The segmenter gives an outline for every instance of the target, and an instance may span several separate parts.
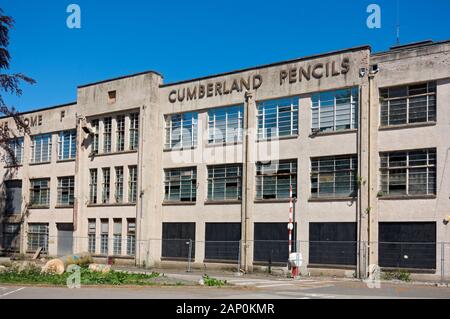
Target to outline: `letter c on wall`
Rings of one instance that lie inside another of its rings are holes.
[[[176,101],[176,94],[177,94],[176,90],[174,90],[170,92],[169,97],[169,102],[171,103],[175,103]]]

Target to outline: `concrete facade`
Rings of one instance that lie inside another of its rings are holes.
[[[30,137],[25,135],[23,165],[13,168],[3,167],[3,179],[22,180],[23,200],[21,214],[3,215],[1,224],[22,223],[20,252],[27,252],[27,225],[31,223],[49,223],[48,254],[57,255],[57,223],[70,223],[74,225],[73,251],[88,251],[88,219],[95,220],[96,237],[101,238],[101,220],[108,220],[110,239],[114,231],[114,220],[121,220],[122,239],[127,238],[127,222],[136,220],[136,256],[126,256],[126,243],[121,246],[122,254],[116,255],[111,244],[107,254],[145,266],[157,266],[175,262],[162,257],[163,223],[195,223],[195,245],[194,266],[207,264],[205,254],[206,223],[241,223],[240,263],[243,269],[250,271],[259,263],[254,262],[254,223],[288,223],[289,199],[256,200],[256,163],[277,160],[295,160],[297,164],[297,200],[295,206],[299,247],[305,261],[309,260],[310,223],[355,223],[357,248],[355,271],[362,277],[368,264],[378,264],[379,222],[436,222],[436,242],[450,242],[450,231],[444,220],[450,214],[448,164],[450,117],[447,107],[450,100],[450,41],[398,47],[382,53],[372,54],[370,47],[365,46],[175,83],[164,84],[162,76],[152,71],[78,87],[77,101],[73,104],[35,111],[22,116],[42,116],[42,123],[31,127],[31,134],[52,133],[53,147],[51,162],[43,164],[30,164]],[[380,196],[380,152],[436,148],[436,194],[429,196]],[[436,81],[436,121],[380,128],[380,89]],[[354,197],[315,198],[311,197],[311,159],[354,154],[358,158],[357,193]],[[312,132],[312,98],[315,93],[354,88],[358,91],[356,128],[327,132]],[[288,97],[298,98],[298,134],[258,141],[258,102]],[[244,111],[242,141],[220,145],[208,143],[208,110],[241,104]],[[241,200],[212,202],[208,200],[208,167],[223,164],[242,164]],[[193,147],[178,150],[165,148],[165,122],[168,115],[194,112],[198,115],[197,141]],[[165,200],[164,172],[170,168],[196,167],[196,200],[188,203]],[[47,208],[28,208],[30,178],[50,178],[50,202]],[[68,161],[57,161],[58,132],[69,129],[77,129],[77,157]],[[97,197],[102,197],[102,168],[111,168],[111,190],[109,203],[90,203],[90,169],[98,169]],[[57,179],[62,176],[75,176],[75,198],[73,207],[57,207]],[[119,166],[124,168],[123,202],[114,204],[115,169]],[[139,113],[139,149],[130,150],[131,115]],[[99,119],[99,153],[92,157],[92,138],[83,128],[92,129],[92,121]],[[129,197],[129,167],[137,167],[137,201],[132,203]],[[125,118],[124,150],[116,151],[117,119],[122,114]],[[111,117],[111,152],[103,153],[104,119]],[[450,274],[450,259],[443,257],[437,247],[436,266],[430,273],[440,274],[442,257]],[[332,265],[312,266],[305,262],[302,271],[336,269]],[[4,118],[10,128],[14,127],[13,120]],[[376,64],[379,70],[371,72]],[[100,255],[97,241],[96,254]]]

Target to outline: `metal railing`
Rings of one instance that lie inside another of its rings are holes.
[[[165,239],[135,240],[133,236],[117,237],[94,236],[78,237],[67,237],[47,236],[49,250],[41,255],[58,256],[79,252],[90,252],[94,257],[99,259],[104,258],[108,262],[126,262],[141,267],[175,267],[191,271],[195,268],[203,268],[217,264],[222,267],[239,272],[243,270],[245,264],[253,266],[272,267],[287,267],[289,255],[288,247],[289,241],[284,240],[226,241],[200,241],[192,239]],[[385,272],[407,272],[417,274],[427,274],[446,282],[450,280],[450,242],[403,242],[307,241],[298,240],[292,242],[293,251],[302,253],[302,269],[306,272],[313,268],[334,268],[354,270],[356,276],[363,279],[367,278],[371,264],[375,263]],[[28,243],[26,238],[21,240],[12,236],[0,237],[0,254],[20,256],[20,252],[32,255],[35,251],[27,250]],[[16,248],[9,246],[11,244],[15,244]]]

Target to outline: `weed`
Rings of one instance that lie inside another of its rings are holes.
[[[225,280],[220,280],[209,276],[205,274],[203,277],[204,284],[207,286],[223,286],[227,284],[227,281]]]

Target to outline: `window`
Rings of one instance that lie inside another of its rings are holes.
[[[189,148],[195,146],[197,143],[197,125],[198,113],[184,113],[180,114],[170,115],[166,116],[166,122],[165,126],[166,134],[166,140],[165,147],[166,149],[181,148]]]
[[[12,214],[20,214],[22,211],[22,180],[9,180],[4,182],[5,188],[6,197],[5,208],[5,214],[9,215]]]
[[[69,177],[64,177],[58,178],[58,196],[57,201],[58,205],[67,206],[72,206],[74,203],[74,191],[75,181],[73,176]]]
[[[104,123],[103,142],[103,152],[106,153],[110,153],[112,149],[111,150],[111,145],[112,125],[112,121],[111,117],[107,117],[109,118],[105,118],[103,122]]]
[[[23,162],[23,155],[24,139],[22,138],[17,138],[10,141],[9,142],[9,149],[11,153],[6,154],[6,164],[10,166],[13,165],[21,165]]]
[[[52,138],[51,134],[43,134],[45,135],[40,135],[32,137],[31,139],[32,155],[31,162],[33,163],[37,163],[50,162],[51,160],[51,156]]]
[[[97,191],[98,177],[98,173],[97,169],[90,169],[90,181],[89,185],[90,193],[90,201],[89,199],[90,204],[97,204]]]
[[[223,108],[210,110],[208,113],[208,143],[234,143],[242,141],[243,117],[243,106],[235,106]]]
[[[357,157],[352,155],[350,156],[343,156],[316,158],[311,160],[311,195],[313,198],[342,197],[346,197],[355,196],[357,190],[356,186],[357,166]]]
[[[184,260],[188,258],[190,253],[191,257],[195,256],[195,241],[196,223],[163,223],[162,228],[162,257],[164,258],[179,259]],[[192,245],[188,244],[192,241]]]
[[[2,244],[4,249],[8,251],[19,251],[20,247],[20,224],[5,223],[3,229],[3,242]]]
[[[289,242],[288,229],[286,223],[282,222],[283,223],[254,223],[254,246],[253,244],[254,261],[267,264],[277,263],[281,263],[285,265],[289,257],[289,248],[288,244]],[[295,237],[293,237],[293,244],[295,244]]]
[[[94,219],[89,219],[88,222],[88,252],[94,254],[96,253],[96,220]]]
[[[256,166],[257,170],[256,183],[256,199],[260,200],[269,199],[288,199],[290,195],[290,187],[292,184],[293,196],[296,197],[297,179],[297,164],[296,160],[284,160],[279,162],[275,161],[265,164],[259,162]]]
[[[437,226],[435,222],[381,222],[379,225],[379,242],[378,246],[379,260],[379,266],[388,268],[419,269],[435,270],[437,265],[437,252],[442,246],[436,244],[437,234]],[[446,257],[441,254],[441,258]]]
[[[271,100],[257,103],[258,115],[258,131],[257,135],[259,140],[268,139],[275,137],[294,136],[298,134],[298,107],[299,97],[294,97],[292,98],[288,98],[275,100]]]
[[[114,219],[114,225],[113,229],[114,233],[113,235],[114,235],[113,241],[114,239],[113,246],[113,254],[116,255],[121,255],[122,245],[122,221],[119,219]]]
[[[223,165],[221,166],[214,166],[208,167],[208,200],[212,201],[223,200],[241,200],[241,165]]]
[[[180,169],[172,169],[166,170],[165,175],[165,200],[172,201],[191,202],[196,201],[196,186],[197,182],[196,177],[196,168],[184,168]]]
[[[138,149],[139,137],[139,113],[134,113],[130,114],[130,127],[129,132],[130,136],[130,140],[129,144],[130,150],[136,150]]]
[[[400,125],[405,124],[429,122],[436,122],[436,82],[429,82],[420,84],[406,86],[402,86],[380,89],[381,113],[381,126]]]
[[[380,155],[381,163],[381,190],[383,195],[436,195],[436,149],[424,149],[419,150],[397,152],[383,153]]]
[[[30,180],[30,206],[33,207],[45,206],[49,206],[50,190],[49,186],[50,182],[50,179],[37,179],[33,180]]]
[[[237,261],[239,258],[239,246],[241,238],[241,223],[205,223],[205,260],[215,260],[220,261],[224,260]]]
[[[48,252],[48,224],[28,224],[28,245],[27,250],[33,252],[37,250],[37,249],[41,247],[43,251],[44,252]]]
[[[341,222],[339,223],[333,222],[327,223],[309,223],[309,264],[320,265],[341,265],[352,266],[357,264],[357,224],[350,222]]]
[[[116,121],[117,125],[116,138],[116,151],[124,151],[125,147],[125,116],[121,115],[119,116],[117,116]]]
[[[312,129],[322,132],[330,132],[357,128],[358,108],[359,101],[358,100],[358,87],[346,89],[317,93],[312,96]]]
[[[102,219],[101,222],[101,254],[106,255],[107,255],[109,250],[108,245],[109,240],[108,236],[109,232],[109,223],[107,219]]]
[[[103,168],[102,171],[103,175],[102,194],[102,203],[105,204],[109,203],[110,195],[110,168]]]
[[[129,169],[129,174],[128,197],[128,201],[131,203],[136,203],[137,197],[137,166],[130,166]]]
[[[124,180],[123,167],[116,167],[115,170],[116,174],[115,183],[115,202],[118,203],[122,203],[123,201],[123,184]]]
[[[58,147],[58,160],[61,160],[74,159],[76,155],[76,130],[69,130],[71,131],[66,131],[60,132],[59,136]]]
[[[135,255],[136,247],[136,237],[135,239],[136,231],[136,223],[135,219],[128,219],[127,222],[128,223],[127,230],[127,255],[129,256],[133,256]]]
[[[117,94],[118,93],[114,90],[115,91],[109,91],[108,94],[108,104],[112,104],[116,102]]]
[[[99,120],[97,119],[92,121],[92,125],[91,123],[94,133],[94,135],[92,141],[92,154],[98,154],[99,148]]]

